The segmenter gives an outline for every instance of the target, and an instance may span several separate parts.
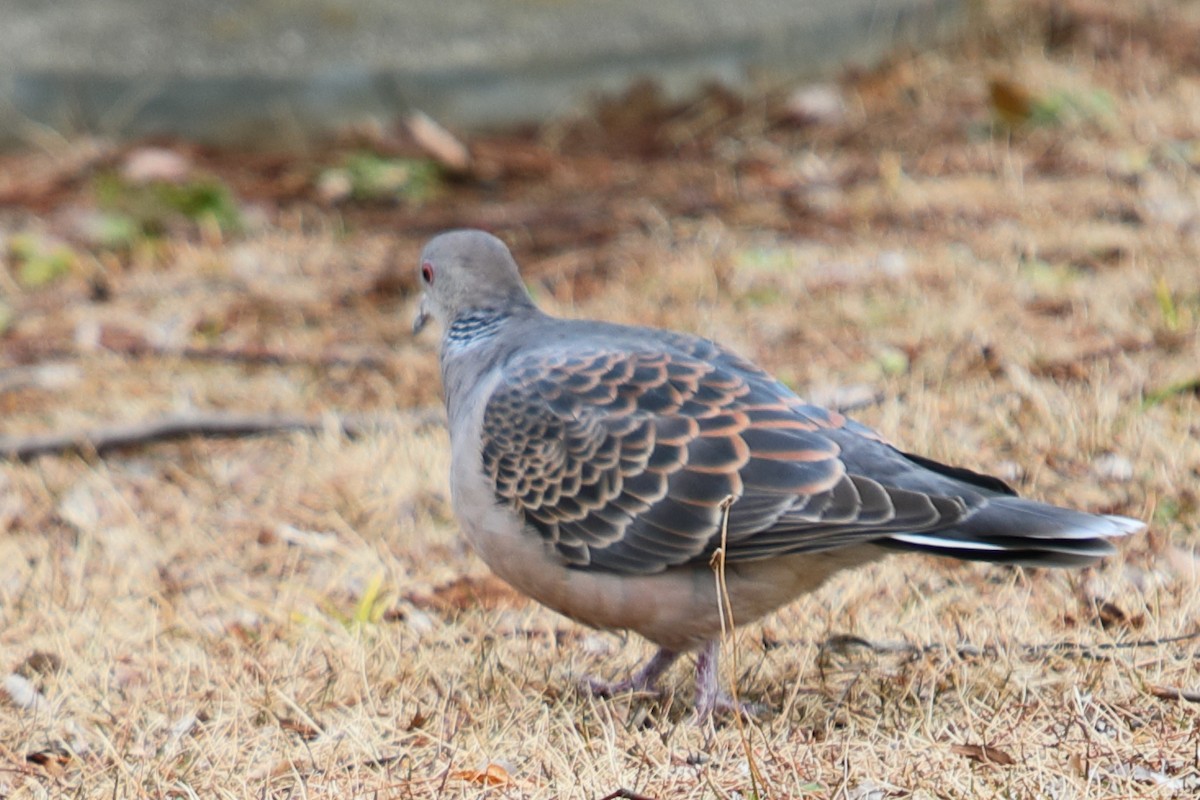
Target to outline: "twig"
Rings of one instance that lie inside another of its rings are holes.
[[[47,454],[64,453],[99,454],[112,450],[190,437],[220,438],[241,437],[294,431],[317,432],[330,427],[331,422],[324,419],[282,415],[258,414],[242,415],[205,412],[197,412],[153,420],[69,433],[54,433],[24,437],[16,436],[0,437],[0,458],[26,461]],[[332,419],[332,423],[346,436],[357,439],[373,424],[365,418],[353,416]],[[439,419],[443,413],[440,408],[423,408],[411,411],[411,419],[418,425],[429,424]]]
[[[349,367],[380,370],[385,369],[392,360],[383,354],[367,354],[353,355],[334,353],[307,354],[295,352],[274,351],[264,348],[189,347],[179,348],[146,348],[141,352],[130,352],[130,355],[147,355],[169,357],[176,356],[187,359],[196,360],[226,361],[236,363],[271,365],[289,365],[294,364],[317,367]]]
[[[1200,692],[1186,690],[1178,687],[1166,686],[1152,685],[1148,687],[1150,692],[1153,696],[1163,699],[1176,699],[1194,703],[1200,703]]]
[[[1084,658],[1100,658],[1100,653],[1108,651],[1152,648],[1189,641],[1200,640],[1200,629],[1191,633],[1155,639],[1126,642],[1113,642],[1090,645],[1072,642],[1059,642],[1019,646],[1023,655],[1035,657],[1054,653],[1078,656]],[[886,654],[903,654],[913,658],[949,650],[944,644],[938,643],[919,645],[900,642],[874,642],[855,636],[834,636],[819,645],[821,649],[840,648],[851,645],[864,647],[875,653]],[[992,646],[981,647],[964,642],[954,648],[954,652],[960,657],[965,658],[996,654],[996,648]]]
[[[733,706],[734,719],[747,761],[752,790],[755,797],[760,796],[760,786],[765,785],[759,770],[747,735],[742,717],[741,704],[738,688],[738,649],[735,637],[736,629],[726,577],[726,560],[729,516],[731,508],[738,498],[733,495],[729,495],[721,501],[720,508],[722,514],[720,546],[714,554],[710,563],[716,575],[718,599],[718,611],[720,616],[722,640],[731,640],[730,657],[732,670],[730,696]]]
[[[1063,652],[1085,656],[1093,656],[1094,652],[1103,651],[1134,649],[1143,649],[1200,639],[1200,629],[1187,634],[1148,640],[1138,640],[1130,642],[1103,643],[1094,645],[1087,645],[1070,642],[1063,642],[1038,645],[1028,645],[1023,648],[1027,654],[1038,655],[1050,652]]]
[[[388,356],[379,353],[347,354],[332,352],[313,353],[284,351],[255,346],[235,347],[211,346],[162,346],[139,340],[104,344],[100,350],[136,359],[149,358],[176,358],[185,360],[223,362],[240,364],[274,366],[305,366],[317,368],[345,367],[380,370],[386,370],[392,361]],[[56,359],[75,359],[89,355],[86,351],[72,347],[51,347],[47,348],[33,348],[33,352],[39,360]]]
[[[656,800],[653,798],[639,794],[624,788],[619,788],[598,800]]]

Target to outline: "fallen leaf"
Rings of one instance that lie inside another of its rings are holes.
[[[462,142],[445,128],[423,112],[417,111],[407,118],[406,127],[418,145],[435,160],[448,170],[461,173],[469,169],[471,162],[470,152]]]
[[[312,741],[320,736],[321,731],[306,723],[289,718],[279,719],[279,725],[282,730],[297,734],[303,741]]]
[[[1096,614],[1095,619],[1104,629],[1119,627],[1139,628],[1146,622],[1143,614],[1130,615],[1120,607],[1111,601],[1096,601]]]
[[[120,168],[121,178],[130,184],[139,185],[156,182],[180,183],[187,179],[192,169],[190,161],[184,156],[167,148],[146,147],[135,150],[127,155]]]
[[[17,674],[30,679],[40,676],[50,675],[60,670],[63,666],[61,657],[54,653],[40,650],[34,650],[14,669]]]
[[[1036,101],[1031,92],[1023,86],[1008,78],[997,76],[990,80],[988,85],[990,106],[997,116],[1007,124],[1015,126],[1028,121],[1032,115]]]
[[[1015,764],[1016,760],[1010,755],[1004,751],[990,745],[962,744],[952,746],[951,750],[956,754],[961,755],[980,763],[994,764],[1002,766],[1009,766]]]
[[[53,766],[58,767],[67,764],[72,756],[65,749],[58,747],[52,747],[47,749],[28,753],[25,757],[27,762],[45,767]]]
[[[472,147],[472,173],[482,180],[497,180],[515,177],[542,177],[550,175],[557,167],[559,163],[553,151],[536,142],[530,142],[514,136],[509,138],[496,138],[475,142]]]
[[[484,770],[458,770],[450,773],[450,778],[476,784],[488,786],[500,786],[512,783],[512,779],[504,768],[497,764],[492,763],[487,765]]]
[[[450,611],[459,611],[471,608],[490,610],[523,606],[526,602],[508,584],[490,574],[478,577],[466,576],[458,578],[435,588],[431,596],[412,597],[408,599],[417,607],[445,612]]]

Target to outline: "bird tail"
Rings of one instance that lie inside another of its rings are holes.
[[[1089,565],[1116,551],[1108,540],[1136,533],[1146,528],[1144,522],[1123,516],[1091,514],[1009,496],[989,498],[988,504],[952,528],[928,532],[892,534],[876,543],[886,547],[965,559],[1026,566],[1053,567],[1077,567]]]

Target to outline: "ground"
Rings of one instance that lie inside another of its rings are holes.
[[[0,783],[0,798],[602,797],[623,788],[642,797],[1191,797],[1200,785],[1200,510],[1200,12],[1194,3],[1018,0],[988,4],[962,38],[802,92],[786,86],[741,100],[718,90],[682,107],[662,104],[648,88],[601,105],[594,115],[466,139],[472,162],[463,168],[393,126],[367,126],[299,157],[211,150],[181,142],[107,144],[32,130],[26,150],[0,156],[0,411],[6,452],[32,435],[100,429],[176,415],[303,417],[311,429],[270,435],[97,446],[0,462]],[[449,226],[486,226],[510,242],[539,302],[554,313],[680,328],[724,341],[823,403],[860,403],[855,415],[909,450],[1000,475],[1030,497],[1150,521],[1116,556],[1085,572],[1023,570],[904,556],[841,577],[759,624],[736,627],[722,648],[728,681],[766,709],[758,719],[709,727],[692,723],[690,664],[669,672],[669,697],[594,700],[575,689],[581,675],[621,676],[652,650],[636,638],[588,630],[529,603],[492,578],[460,538],[447,498],[448,441],[438,415],[437,336],[411,337],[417,252],[428,235]]]

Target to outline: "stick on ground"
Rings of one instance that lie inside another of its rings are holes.
[[[27,461],[43,455],[69,453],[100,454],[113,450],[196,436],[229,438],[298,431],[316,432],[335,424],[343,434],[352,438],[360,436],[369,428],[368,421],[362,417],[318,418],[265,414],[235,414],[204,412],[196,412],[152,420],[68,433],[0,437],[0,458]],[[410,412],[412,421],[418,424],[430,424],[442,416],[441,408],[414,409]]]

